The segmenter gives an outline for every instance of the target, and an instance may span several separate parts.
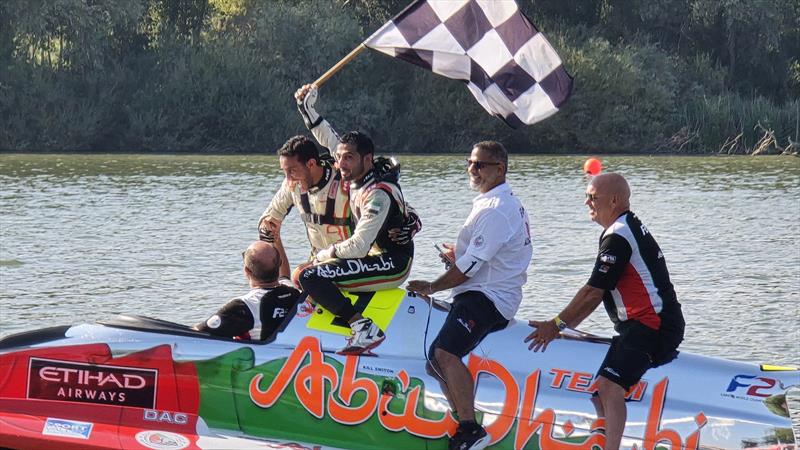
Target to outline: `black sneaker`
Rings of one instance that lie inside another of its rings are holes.
[[[487,433],[483,427],[476,425],[476,427],[468,431],[464,431],[460,425],[455,435],[449,440],[449,450],[480,450],[486,448],[489,444],[491,440],[491,436]]]

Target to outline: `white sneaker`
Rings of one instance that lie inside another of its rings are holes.
[[[382,330],[368,318],[363,318],[354,322],[350,325],[352,332],[352,336],[348,341],[348,345],[344,348],[338,351],[337,354],[346,355],[358,355],[377,347],[386,337]]]

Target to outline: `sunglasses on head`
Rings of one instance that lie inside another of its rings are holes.
[[[471,166],[475,165],[476,170],[481,170],[483,167],[499,165],[502,163],[496,162],[489,162],[477,160],[466,159],[466,167],[468,170]]]

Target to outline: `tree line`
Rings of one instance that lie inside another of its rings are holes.
[[[800,137],[800,1],[783,0],[517,0],[521,8],[548,37],[575,78],[573,96],[559,113],[540,123],[514,130],[484,112],[463,85],[374,52],[364,52],[321,88],[319,110],[340,130],[359,129],[369,133],[383,152],[459,152],[474,142],[488,138],[500,140],[517,152],[797,153]],[[272,152],[292,135],[306,131],[294,108],[292,92],[303,83],[311,82],[406,5],[409,0],[7,0],[0,3],[0,151],[49,152]]]

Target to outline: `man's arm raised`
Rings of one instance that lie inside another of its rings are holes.
[[[318,90],[313,84],[306,84],[297,90],[294,94],[298,109],[303,119],[306,126],[312,133],[317,142],[324,148],[327,149],[329,154],[333,154],[339,142],[339,136],[327,120],[324,119],[316,110],[315,105],[318,98]]]

